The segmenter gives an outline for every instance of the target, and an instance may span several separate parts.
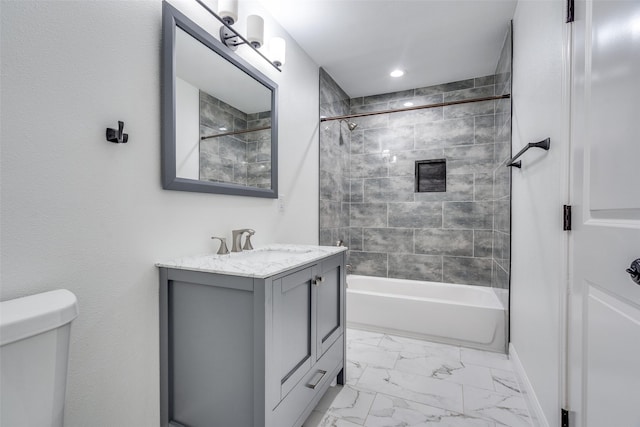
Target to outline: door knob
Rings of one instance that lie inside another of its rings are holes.
[[[626,272],[630,274],[631,278],[635,283],[640,284],[640,258],[633,261],[628,269],[626,269]]]

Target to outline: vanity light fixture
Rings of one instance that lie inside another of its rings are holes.
[[[249,15],[247,18],[247,38],[251,45],[255,48],[259,48],[263,45],[264,35],[264,22],[263,18],[258,15]]]
[[[218,14],[227,25],[232,25],[237,22],[238,16],[238,0],[218,0]]]
[[[400,77],[401,77],[406,73],[402,70],[400,69],[396,69],[390,72],[390,76],[395,78]]]
[[[272,65],[279,71],[283,71],[279,68],[284,64],[284,39],[281,57],[271,60],[258,50],[264,44],[264,22],[263,18],[257,15],[249,15],[247,18],[247,38],[243,37],[239,32],[232,27],[238,20],[238,0],[218,0],[218,13],[216,13],[202,0],[196,0],[200,5],[223,24],[220,30],[220,41],[231,50],[235,51],[239,45],[247,44],[250,47],[264,59]]]
[[[280,67],[285,64],[286,43],[284,39],[279,37],[275,37],[270,40],[270,56],[276,66]]]

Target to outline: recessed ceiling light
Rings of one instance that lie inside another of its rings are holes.
[[[225,127],[219,127],[220,132],[221,131],[224,131],[229,130]]]
[[[406,73],[402,70],[398,69],[394,70],[390,73],[391,78],[392,77],[400,77],[404,75]]]
[[[414,105],[414,103],[412,102],[405,102],[403,105],[406,107],[410,107]]]

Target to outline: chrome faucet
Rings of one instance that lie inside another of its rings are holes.
[[[255,234],[255,231],[251,229],[241,229],[237,230],[232,230],[232,252],[241,252],[243,249],[241,240],[244,233],[247,233],[248,235],[245,242],[244,249],[249,250],[253,249],[250,241],[250,237]]]
[[[251,229],[250,228],[247,232],[247,236],[246,237],[245,242],[242,249],[245,250],[253,250],[253,247],[250,239],[255,233],[255,231]]]
[[[216,239],[221,241],[219,249],[217,253],[219,255],[225,255],[229,254],[229,251],[226,244],[226,238],[220,237],[215,237],[215,236],[210,239]]]

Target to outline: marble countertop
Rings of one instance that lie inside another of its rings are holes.
[[[231,275],[256,278],[266,278],[296,267],[309,263],[340,252],[346,251],[347,247],[284,244],[272,244],[256,248],[254,250],[227,254],[229,255],[205,254],[180,258],[169,261],[156,263],[156,267],[161,267]]]

